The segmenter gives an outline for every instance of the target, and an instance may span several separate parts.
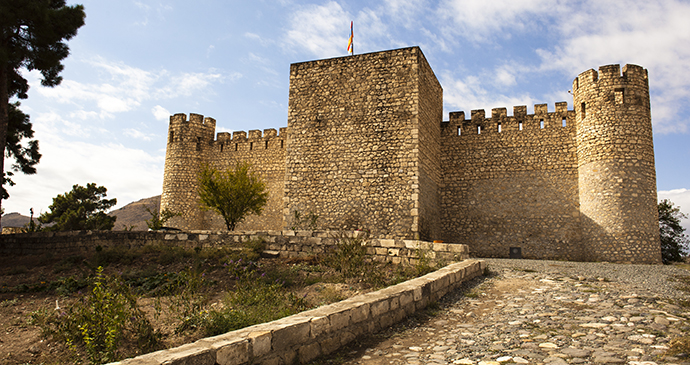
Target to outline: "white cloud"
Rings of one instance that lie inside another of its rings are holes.
[[[92,118],[97,115],[100,119],[112,118],[118,113],[128,112],[140,107],[146,101],[154,99],[163,100],[194,95],[200,97],[212,92],[211,84],[220,83],[227,79],[235,80],[243,76],[238,73],[232,73],[225,75],[213,70],[205,73],[190,73],[172,74],[165,70],[155,72],[147,71],[119,63],[114,63],[101,58],[95,58],[85,63],[100,72],[105,82],[99,83],[83,83],[68,79],[64,80],[60,85],[54,88],[37,87],[36,90],[42,95],[59,103],[74,105],[80,109],[73,114],[80,119]],[[32,86],[38,83],[38,77],[34,75],[30,80]]]
[[[63,140],[54,134],[42,132],[37,129],[37,136],[43,156],[36,175],[17,174],[14,179],[17,185],[9,188],[10,198],[2,203],[7,212],[18,212],[26,215],[32,206],[36,214],[47,211],[53,197],[70,190],[74,184],[84,185],[93,182],[108,188],[108,197],[118,198],[118,207],[139,199],[160,194],[162,187],[164,152],[160,155],[151,155],[141,150],[128,148],[120,144],[110,143],[96,144]]]
[[[464,78],[456,79],[449,75],[445,75],[441,79],[444,86],[444,104],[447,111],[464,111],[469,119],[471,110],[484,108],[487,117],[491,115],[491,108],[504,107],[508,109],[508,114],[512,116],[512,107],[518,105],[526,105],[530,108],[534,103],[534,99],[528,95],[510,96],[486,89],[482,78],[477,76],[468,76]]]
[[[497,37],[510,38],[511,34],[536,27],[536,22],[539,18],[539,14],[547,12],[554,15],[562,10],[560,5],[549,0],[497,0],[487,1],[465,0],[442,0],[437,8],[437,15],[444,21],[448,23],[444,30],[450,38],[459,35],[468,40],[475,42],[485,42]]]
[[[165,121],[169,120],[169,118],[172,114],[172,113],[163,107],[159,105],[157,105],[152,108],[151,112],[152,112],[156,120]]]
[[[151,136],[144,133],[138,130],[132,128],[128,128],[123,131],[125,135],[132,138],[141,140],[146,141],[150,141],[152,140]]]
[[[353,16],[342,8],[340,4],[334,1],[330,1],[323,5],[307,5],[292,14],[289,21],[291,27],[287,32],[286,44],[291,48],[301,48],[320,58],[325,58],[346,55],[347,41],[349,34],[349,24]]]
[[[666,191],[658,191],[658,200],[660,201],[665,199],[669,200],[679,207],[681,212],[685,214],[688,218],[680,220],[682,225],[686,229],[686,233],[690,233],[690,189],[683,188],[679,189],[675,189]]]

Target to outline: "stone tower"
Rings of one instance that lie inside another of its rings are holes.
[[[161,211],[165,209],[182,214],[181,216],[172,218],[169,222],[169,226],[187,230],[198,229],[205,226],[204,217],[204,212],[199,209],[199,197],[197,191],[197,175],[202,165],[207,163],[214,137],[216,121],[211,118],[205,118],[201,115],[191,113],[188,121],[185,114],[174,114],[170,119],[164,174],[164,181],[160,207]]]
[[[442,89],[419,47],[402,49],[292,64],[290,71],[290,93],[288,115],[288,149],[286,157],[286,221],[294,211],[316,211],[323,227],[333,229],[368,229],[374,236],[433,239],[440,236],[438,187],[441,181],[440,152],[440,126],[442,119]]]
[[[621,74],[619,65],[600,66],[599,72],[591,69],[580,74],[573,82],[573,91],[577,133],[576,138],[578,166],[578,179],[583,243],[589,259],[620,262],[658,263],[660,259],[655,167],[647,69],[634,65],[625,65]]]

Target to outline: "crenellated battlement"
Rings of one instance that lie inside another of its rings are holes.
[[[484,134],[497,134],[501,133],[543,130],[551,131],[566,128],[572,128],[575,124],[574,110],[568,110],[568,102],[556,102],[554,112],[548,112],[548,104],[534,104],[534,114],[527,114],[527,106],[513,106],[513,114],[509,116],[505,107],[493,108],[490,117],[486,117],[485,109],[472,110],[469,119],[465,119],[465,111],[449,112],[449,120],[441,122],[442,136],[466,136]]]
[[[640,66],[632,64],[626,64],[623,68],[621,74],[621,68],[619,64],[612,64],[599,67],[598,71],[593,69],[588,70],[581,73],[573,80],[573,91],[575,92],[580,88],[592,84],[602,82],[609,85],[623,85],[627,84],[632,85],[647,85],[648,81],[648,74],[647,70]]]
[[[227,132],[219,132],[214,143],[214,151],[218,152],[239,151],[249,151],[264,150],[281,149],[285,148],[285,143],[287,132],[287,128],[283,127],[278,130],[272,129],[259,130],[239,131],[235,131],[231,133]]]

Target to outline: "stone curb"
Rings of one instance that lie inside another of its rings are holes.
[[[281,364],[306,363],[319,356],[331,353],[360,336],[370,334],[390,326],[411,314],[426,307],[429,303],[437,300],[462,283],[483,274],[487,263],[477,260],[467,260],[444,267],[432,273],[374,292],[356,296],[339,302],[300,313],[271,322],[256,325],[217,336],[206,338],[175,348],[151,353],[110,364],[127,365],[202,365]]]

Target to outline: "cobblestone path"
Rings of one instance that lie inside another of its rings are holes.
[[[634,365],[679,364],[690,365],[690,358],[687,354],[665,355],[674,337],[690,333],[690,307],[677,305],[687,293],[661,290],[660,286],[677,287],[676,277],[690,272],[678,270],[651,289],[630,283],[648,283],[644,266],[624,280],[613,275],[614,279],[604,276],[590,277],[569,273],[565,275],[559,274],[558,266],[595,265],[586,263],[542,262],[535,267],[526,260],[488,260],[491,275],[476,280],[464,288],[446,296],[439,305],[374,336],[317,362],[324,364],[472,364],[483,365],[512,364],[629,364]],[[585,268],[583,273],[593,274]]]

